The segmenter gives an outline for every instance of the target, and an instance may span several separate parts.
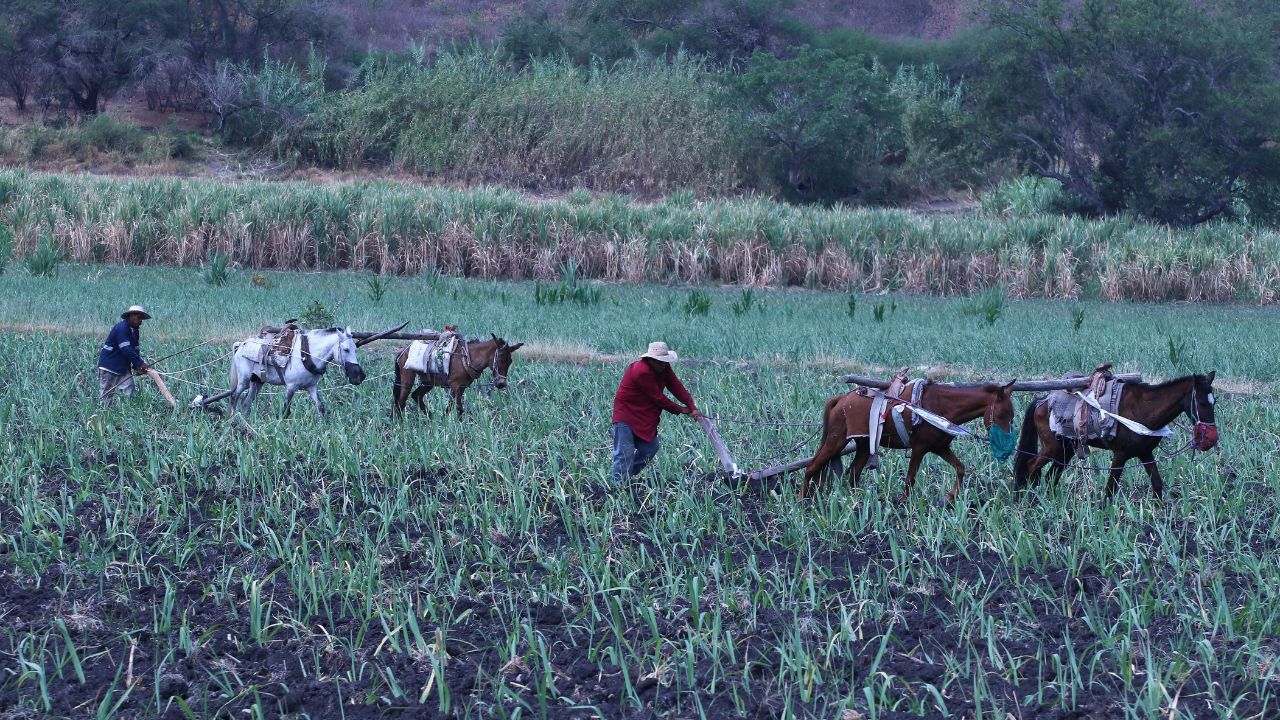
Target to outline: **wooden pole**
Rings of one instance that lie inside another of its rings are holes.
[[[1026,380],[1014,382],[1012,389],[1018,391],[1039,391],[1087,388],[1091,379],[1087,376],[1076,378],[1066,378],[1046,380]],[[882,390],[887,389],[889,385],[887,381],[876,378],[856,375],[845,375],[840,377],[841,382],[862,385]],[[1141,382],[1143,378],[1139,372],[1128,374],[1118,374],[1113,377],[1126,382]],[[947,384],[957,387],[980,387],[986,384],[982,382],[960,382]]]
[[[436,332],[424,333],[409,333],[397,332],[379,336],[379,339],[432,341],[439,339],[440,333]],[[354,332],[350,335],[357,340],[362,340],[381,334],[376,332]],[[282,331],[282,328],[271,326],[264,326],[260,332],[271,333],[277,333]]]
[[[805,468],[814,458],[810,457],[770,467],[749,474],[748,479],[752,481],[757,481],[801,469]],[[840,453],[840,457],[849,454],[856,450],[856,441],[851,439]]]
[[[699,415],[696,419],[706,433],[718,457],[722,470],[731,477],[736,477],[739,473],[737,465],[713,422],[704,415]]]

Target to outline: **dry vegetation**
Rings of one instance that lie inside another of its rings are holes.
[[[584,277],[627,282],[724,283],[963,295],[998,284],[1012,297],[1096,297],[1109,300],[1176,300],[1274,302],[1280,273],[1280,243],[1275,233],[1226,222],[1179,231],[1125,219],[1093,221],[1053,216],[1013,217],[985,214],[940,218],[893,210],[799,208],[757,198],[699,203],[683,192],[656,204],[640,204],[618,195],[595,196],[581,190],[554,201],[493,187],[458,189],[389,183],[225,183],[207,180],[102,178],[10,171],[0,172],[0,217],[14,229],[16,254],[22,257],[50,243],[75,262],[197,265],[218,253],[245,267],[283,269],[355,269],[390,274],[438,273],[476,278],[553,279],[571,262]]]

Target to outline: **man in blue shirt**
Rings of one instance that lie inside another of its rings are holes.
[[[100,388],[100,401],[109,408],[116,393],[132,396],[135,391],[133,376],[145,374],[148,367],[140,355],[140,328],[143,321],[152,318],[140,305],[134,305],[120,315],[121,319],[111,330],[100,350],[98,365]]]

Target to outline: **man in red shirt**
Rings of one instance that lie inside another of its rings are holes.
[[[612,419],[613,425],[613,445],[612,480],[619,484],[640,471],[652,460],[659,448],[657,433],[661,410],[697,417],[699,413],[690,395],[671,367],[678,357],[664,342],[651,342],[648,351],[626,369],[615,396]],[[668,389],[681,403],[674,402],[663,393]]]

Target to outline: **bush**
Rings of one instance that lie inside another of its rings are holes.
[[[215,253],[210,256],[203,269],[201,276],[206,284],[216,287],[225,287],[230,281],[229,263],[230,259],[226,254]]]
[[[336,319],[334,314],[320,299],[315,299],[309,303],[302,314],[301,321],[302,326],[308,328],[328,328],[336,325]]]
[[[103,152],[116,152],[134,154],[141,152],[146,137],[141,129],[129,122],[117,120],[105,114],[98,114],[82,126],[79,134],[83,144]]]
[[[970,297],[961,307],[961,312],[966,315],[979,317],[986,325],[991,326],[1001,316],[1006,298],[1006,292],[1004,286],[997,284],[988,287]]]
[[[759,306],[752,289],[748,288],[744,288],[741,292],[740,298],[736,300],[730,305],[731,310],[735,316],[741,316],[750,311],[753,306]]]
[[[707,315],[711,308],[713,301],[709,293],[701,289],[694,289],[689,293],[681,307],[682,311],[687,315]]]
[[[352,167],[381,163],[423,174],[530,186],[635,192],[654,196],[679,188],[724,192],[744,185],[740,150],[709,73],[702,63],[679,54],[670,60],[640,59],[583,68],[562,59],[537,60],[519,71],[496,56],[473,50],[442,55],[429,65],[378,58],[361,67],[350,91],[323,95],[314,114],[276,146],[321,163]],[[229,139],[252,144],[262,143],[261,135],[236,131]]]
[[[388,282],[382,277],[376,275],[366,280],[367,296],[373,303],[380,304],[384,298],[389,286]]]
[[[569,302],[584,306],[596,305],[600,302],[603,294],[601,290],[586,283],[581,283],[579,279],[579,272],[576,262],[570,260],[561,267],[561,280],[559,285],[545,286],[540,282],[535,284],[535,305],[553,305]]]
[[[0,275],[4,274],[11,256],[13,248],[13,233],[8,225],[0,224]],[[4,205],[1,201],[0,205]]]
[[[983,195],[980,201],[982,209],[988,213],[1005,217],[1030,217],[1042,214],[1060,212],[1064,209],[1064,199],[1061,188],[1061,183],[1055,180],[1037,177],[1022,177],[1016,179],[1003,181]]]
[[[56,276],[58,267],[64,259],[63,253],[47,235],[41,241],[36,250],[25,257],[23,261],[26,268],[32,276],[52,278]]]

